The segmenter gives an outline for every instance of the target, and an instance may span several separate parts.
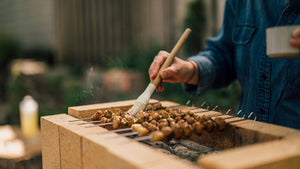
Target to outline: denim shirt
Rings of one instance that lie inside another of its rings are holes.
[[[257,113],[257,120],[285,126],[300,129],[300,58],[285,59],[269,58],[266,54],[266,28],[281,25],[300,25],[300,18],[299,14],[300,8],[300,0],[227,0],[225,7],[225,13],[222,27],[217,36],[208,40],[206,49],[188,59],[196,62],[199,68],[200,77],[200,81],[198,85],[192,85],[184,84],[184,87],[187,92],[194,95],[199,95],[208,89],[212,89],[224,87],[237,79],[242,87],[242,94],[238,110],[244,110],[247,116],[252,112]]]

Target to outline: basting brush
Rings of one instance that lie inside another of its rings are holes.
[[[170,66],[175,56],[178,52],[187,38],[191,31],[191,29],[187,28],[181,36],[175,45],[170,54],[164,62],[159,71],[155,79],[150,82],[145,90],[137,99],[134,104],[128,111],[131,114],[135,116],[137,113],[145,108],[146,104],[148,104],[150,98],[154,91],[161,81],[161,79],[159,75],[161,71],[162,70]]]

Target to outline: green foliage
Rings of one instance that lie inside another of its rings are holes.
[[[79,82],[77,81],[71,81],[67,83],[65,89],[64,100],[65,104],[64,105],[65,107],[76,106],[81,105],[88,104],[90,100],[93,95],[92,90],[91,88],[86,87]]]
[[[154,57],[155,57],[161,48],[155,41],[151,41],[148,46],[147,49],[143,50],[139,49],[136,44],[131,45],[128,49],[125,50],[124,54],[120,57],[113,57],[109,58],[107,62],[108,68],[116,68],[116,67],[124,69],[135,70],[141,72],[146,76],[148,76],[148,69],[152,62]]]
[[[7,66],[10,62],[11,61],[17,57],[20,53],[21,46],[19,41],[12,35],[8,33],[4,32],[0,32],[0,66],[1,66],[0,70]]]
[[[184,28],[189,27],[192,31],[189,37],[186,41],[184,46],[184,50],[187,55],[193,55],[199,52],[204,46],[204,38],[206,31],[206,24],[205,5],[203,1],[204,0],[195,0],[188,5],[188,10],[187,15],[184,21]]]
[[[35,75],[29,76],[21,75],[14,78],[10,78],[7,84],[8,103],[10,108],[8,118],[8,122],[14,124],[19,124],[19,104],[25,95],[32,95],[34,99],[38,102],[39,106],[39,116],[63,113],[67,113],[67,108],[70,106],[76,106],[86,104],[88,104],[92,96],[92,89],[88,88],[83,82],[81,77],[74,76],[69,72],[65,72],[52,70],[52,71],[42,75]]]

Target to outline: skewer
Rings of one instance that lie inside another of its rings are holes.
[[[205,101],[199,106],[202,107],[208,102]]]
[[[101,132],[98,133],[99,135],[111,133],[115,133],[125,131],[129,131],[133,129],[131,128],[124,128],[120,129],[112,130]]]
[[[250,119],[253,114],[254,114],[255,117],[254,117],[253,121],[256,121],[257,117],[256,113],[252,112],[251,112],[247,118]]]
[[[153,141],[157,141],[161,140],[166,136],[160,131],[154,131],[152,132],[148,135],[147,136],[143,136],[135,138],[118,143],[120,144],[127,143],[133,141],[142,141],[151,139],[149,140]]]
[[[220,106],[216,105],[212,110],[212,111],[216,111],[216,109]]]
[[[104,137],[107,139],[118,138],[118,137],[129,136],[137,135],[140,133],[138,132],[128,132],[130,133],[125,133],[111,136]]]
[[[91,125],[85,126],[87,128],[93,127],[100,126],[110,125],[114,123],[115,122],[107,122],[109,123],[104,123]]]
[[[230,114],[228,113],[231,112],[232,109],[228,109],[225,114],[221,114],[209,116],[210,117],[216,117],[226,115]],[[225,117],[224,119],[226,119]]]
[[[85,120],[89,120],[94,119],[92,117],[90,118],[86,118],[80,119],[70,120],[67,122],[73,122]]]
[[[243,113],[243,117],[240,117],[241,119],[236,120],[228,122],[226,123],[231,123],[245,120],[245,112],[242,110],[240,110],[238,111],[236,116],[230,116],[232,117],[225,118],[223,119],[228,119],[238,117],[238,116],[242,111]],[[248,117],[249,117],[249,116],[248,115]]]
[[[102,121],[100,120],[98,121],[93,121],[85,122],[77,123],[77,125],[88,124],[98,123]]]

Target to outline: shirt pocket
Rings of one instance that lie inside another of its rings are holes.
[[[287,86],[294,91],[300,92],[300,58],[291,59],[293,58],[289,59],[288,58],[287,73],[287,78],[286,83],[287,81]]]
[[[251,58],[250,56],[252,52],[251,51],[253,47],[253,43],[250,43],[255,33],[256,27],[248,24],[236,24],[233,29],[232,36],[232,40],[235,45],[235,56],[236,56],[234,60],[235,64],[234,63],[237,74],[237,77],[243,87],[247,86],[249,82],[250,66],[246,66],[251,62]]]
[[[235,44],[240,45],[244,45],[250,42],[253,36],[256,29],[256,27],[252,25],[248,24],[236,24],[234,27],[232,34],[232,39]]]

